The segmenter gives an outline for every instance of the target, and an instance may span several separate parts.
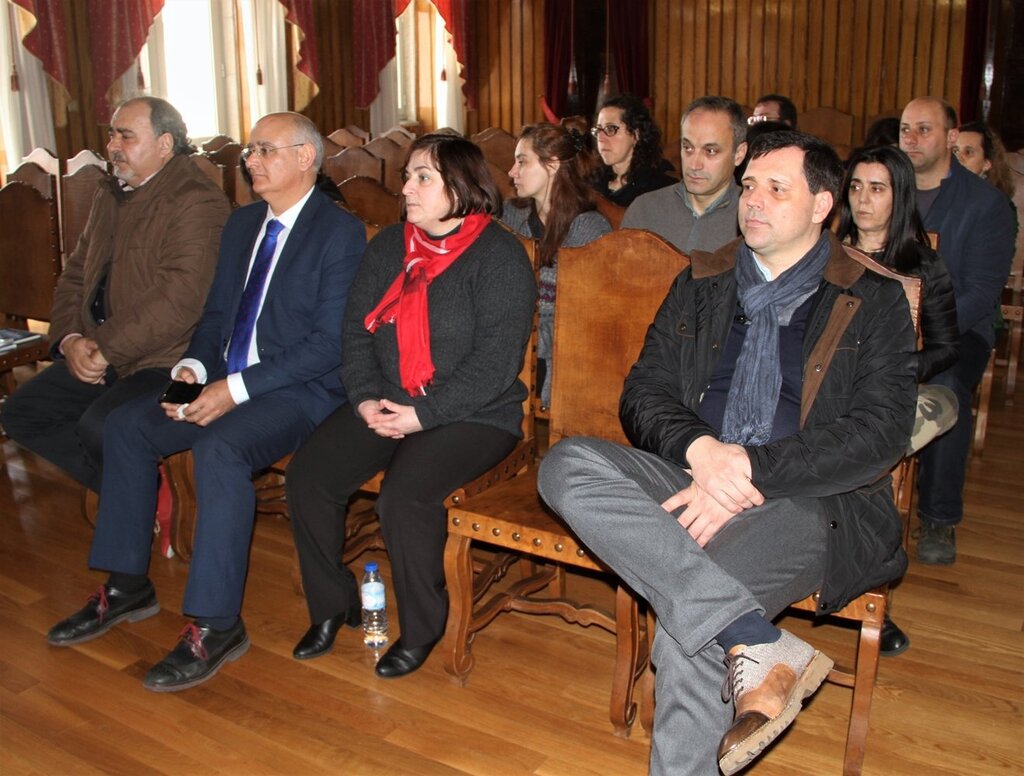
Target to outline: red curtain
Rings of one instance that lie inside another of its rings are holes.
[[[379,93],[379,73],[395,55],[396,28],[394,20],[406,10],[411,0],[353,0],[353,19],[354,39],[360,43],[355,59],[355,106],[366,110]],[[461,68],[460,74],[465,82],[463,89],[469,109],[476,108],[476,88],[473,67],[474,47],[472,33],[471,0],[433,0],[434,5],[444,22]]]
[[[14,3],[24,9],[36,19],[36,25],[23,37],[23,46],[41,61],[45,72],[67,93],[68,89],[68,61],[64,9],[62,0],[14,0]]]
[[[319,62],[312,0],[279,0],[286,10],[286,21],[296,26],[301,33],[301,38],[296,69],[303,74],[314,84],[319,85]]]
[[[108,102],[111,88],[117,80],[134,62],[146,40],[154,18],[163,8],[164,0],[88,0],[87,10],[88,14],[95,97],[95,117],[98,124],[108,123],[111,108]]]
[[[405,10],[411,0],[355,0],[353,4],[353,40],[358,42],[354,59],[355,102],[356,108],[367,109],[379,93],[379,73],[395,55],[396,39],[395,18]]]
[[[567,95],[569,75],[572,62],[572,2],[547,2],[545,6],[545,93],[541,103],[547,120],[552,123],[557,123],[563,117],[567,103]]]
[[[958,116],[961,124],[982,119],[983,82],[987,50],[989,2],[985,0],[967,0],[964,30],[964,49],[961,78],[961,89]]]
[[[619,91],[623,93],[629,93],[646,100],[649,98],[648,48],[648,3],[638,3],[633,0],[607,0],[610,47],[615,62]]]

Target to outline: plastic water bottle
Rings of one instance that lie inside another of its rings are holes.
[[[376,649],[388,643],[388,631],[385,587],[379,572],[377,562],[370,562],[366,564],[361,586],[362,614],[362,620],[364,635],[364,644],[368,647]]]

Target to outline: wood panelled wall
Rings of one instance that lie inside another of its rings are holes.
[[[354,103],[353,55],[354,47],[352,18],[353,10],[353,0],[313,0],[316,25],[320,66],[320,91],[303,112],[326,134],[344,126],[355,125],[368,129],[370,124],[369,111],[357,109]]]
[[[476,0],[474,4],[475,60],[478,76],[478,107],[467,115],[467,135],[488,127],[500,127],[516,135],[523,125],[543,120],[541,101],[544,91],[544,0]]]
[[[956,106],[959,99],[966,0],[650,0],[651,76],[655,118],[669,138],[679,137],[678,121],[687,103],[704,94],[722,94],[750,107],[763,93],[776,92],[791,97],[800,111],[827,106],[854,115],[854,141],[860,141],[871,117],[897,112],[913,97],[928,94],[943,97]]]

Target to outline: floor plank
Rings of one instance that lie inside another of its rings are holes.
[[[630,740],[614,738],[607,717],[614,639],[598,628],[580,629],[550,618],[505,614],[475,640],[476,666],[465,688],[450,682],[436,656],[418,673],[398,681],[379,680],[372,672],[375,654],[363,646],[356,632],[345,630],[330,655],[310,662],[293,661],[290,650],[307,625],[306,605],[293,589],[291,532],[283,519],[258,520],[243,614],[254,646],[204,686],[174,696],[149,693],[141,687],[142,674],[172,646],[183,621],[179,610],[188,566],[153,555],[151,571],[163,608],[155,618],[113,630],[103,638],[68,650],[48,647],[44,635],[53,622],[77,608],[104,576],[84,566],[92,529],[81,516],[81,491],[54,468],[7,441],[0,448],[0,770],[3,774],[114,773],[309,774],[502,774],[639,776],[646,772],[649,741],[638,725]],[[875,693],[864,773],[868,776],[909,776],[913,774],[1014,774],[1024,772],[1020,742],[1024,732],[1024,512],[1017,489],[1024,473],[1024,400],[1007,409],[996,391],[984,458],[970,463],[966,518],[958,533],[959,557],[953,567],[922,567],[913,561],[895,596],[895,618],[912,636],[912,648],[900,658],[883,659]],[[814,697],[793,728],[747,772],[761,776],[841,773],[850,691],[828,685]],[[855,644],[852,630],[788,615],[783,624],[835,656],[848,661]],[[570,583],[585,597],[611,603],[603,586],[575,577]],[[377,559],[388,577],[386,553],[372,553],[359,560]]]

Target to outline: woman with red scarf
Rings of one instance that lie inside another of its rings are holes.
[[[386,471],[376,507],[390,560],[401,634],[375,666],[378,676],[399,677],[420,667],[445,630],[448,602],[442,563],[447,524],[443,500],[454,490],[492,467],[513,449],[521,435],[522,405],[528,391],[518,378],[532,325],[536,288],[532,267],[518,240],[491,220],[502,204],[480,149],[464,138],[440,134],[423,136],[411,144],[404,188],[406,222],[385,228],[368,246],[359,272],[350,289],[344,323],[342,380],[349,400],[318,428],[295,455],[287,473],[287,496],[312,625],[292,652],[297,659],[311,659],[329,651],[342,625],[360,626],[361,610],[356,578],[341,562],[348,500],[363,482],[382,470]]]

